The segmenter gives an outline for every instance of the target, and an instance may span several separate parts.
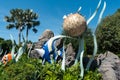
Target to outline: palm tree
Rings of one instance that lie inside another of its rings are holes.
[[[25,18],[26,22],[25,20],[26,32],[26,38],[28,42],[28,34],[30,29],[32,28],[33,32],[36,33],[37,31],[37,29],[35,27],[40,25],[40,22],[38,21],[36,21],[38,17],[39,16],[35,13],[33,13],[33,11],[29,9],[25,10],[24,14]]]
[[[21,40],[21,32],[23,29],[22,19],[23,15],[22,17],[23,10],[21,9],[14,9],[10,10],[10,16],[5,16],[5,21],[10,23],[6,26],[7,29],[11,29],[14,28],[18,29],[18,37],[19,35],[18,40],[19,44]]]
[[[18,31],[18,41],[20,45],[21,39],[21,32],[26,28],[24,27],[28,27],[26,29],[26,38],[28,41],[28,31],[32,28],[35,33],[37,32],[37,29],[34,27],[37,26],[41,23],[38,21],[36,21],[38,17],[38,15],[31,10],[29,9],[25,10],[19,9],[14,9],[10,10],[10,16],[5,16],[5,21],[8,22],[9,22],[9,23],[6,28],[9,29],[16,28]]]

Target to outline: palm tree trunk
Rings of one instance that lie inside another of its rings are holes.
[[[18,43],[20,46],[21,40],[21,28],[19,28],[18,37]]]
[[[28,41],[28,32],[29,30],[27,26],[26,35],[26,41]]]

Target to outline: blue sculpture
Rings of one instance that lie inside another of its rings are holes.
[[[59,50],[56,48],[55,43],[56,40],[60,39],[60,38],[64,38],[68,36],[58,35],[58,36],[55,36],[51,38],[43,46],[41,49],[35,49],[33,51],[35,50],[35,51],[37,51],[37,53],[39,53],[40,56],[43,59],[43,65],[46,60],[48,62],[52,64],[53,63],[52,59],[54,59],[55,62],[58,56],[61,56],[62,53],[61,52],[63,51],[61,49]],[[31,53],[33,52],[31,51]],[[53,56],[52,58],[51,56]],[[51,54],[51,53],[53,53]],[[61,53],[59,54],[59,53]],[[63,48],[62,48],[63,49]]]

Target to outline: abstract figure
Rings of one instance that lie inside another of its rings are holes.
[[[64,20],[63,27],[66,33],[69,33],[67,34],[71,36],[75,37],[73,36],[78,36],[79,40],[79,48],[77,56],[75,61],[75,65],[77,63],[80,56],[80,52],[81,53],[80,64],[81,70],[81,74],[82,72],[81,77],[84,75],[82,75],[84,71],[83,72],[84,67],[83,69],[82,59],[84,51],[84,45],[83,47],[84,43],[84,38],[83,40],[84,36],[84,32],[86,31],[87,27],[86,22],[84,18],[85,17],[83,17],[78,13],[74,13],[76,14],[71,14],[67,16]]]
[[[82,79],[84,75],[83,58],[82,60],[83,56],[84,50],[84,34],[86,31],[87,27],[86,27],[95,16],[98,11],[99,8],[101,4],[101,0],[100,0],[96,9],[92,16],[87,20],[87,23],[84,18],[85,17],[82,17],[79,13],[80,9],[81,11],[81,6],[78,10],[77,13],[68,15],[69,16],[64,16],[64,18],[63,29],[64,29],[66,33],[69,33],[67,34],[74,37],[75,36],[79,37],[79,47],[76,59],[74,64],[75,64],[77,63],[79,58],[80,58],[80,63],[81,73],[80,75]],[[89,70],[89,68],[91,64],[91,63],[93,60],[97,52],[97,42],[95,34],[95,31],[93,31],[93,35],[94,47],[93,55],[88,64],[86,70]],[[104,11],[106,7],[106,2],[104,2],[104,6],[100,14],[98,21],[98,23],[100,22]]]

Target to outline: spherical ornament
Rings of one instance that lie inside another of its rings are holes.
[[[85,18],[79,14],[77,13],[73,14],[71,14],[64,19],[63,26],[64,31],[70,36],[79,36],[83,34],[86,30],[87,25],[86,24]]]

